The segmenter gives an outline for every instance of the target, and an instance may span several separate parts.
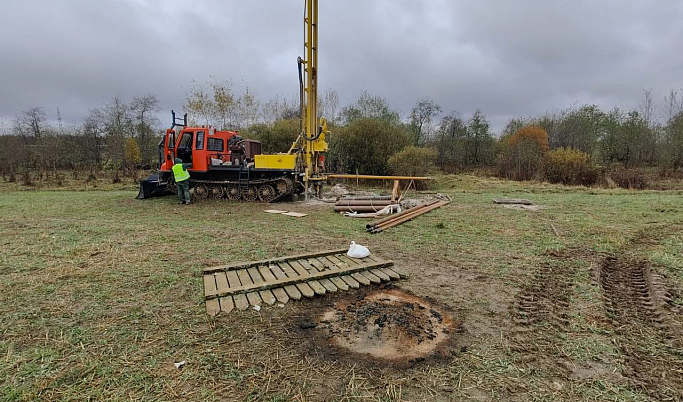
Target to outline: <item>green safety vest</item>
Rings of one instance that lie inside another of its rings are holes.
[[[188,171],[184,169],[182,163],[179,163],[172,166],[172,170],[174,174],[175,181],[178,182],[184,181],[189,179],[190,175]]]

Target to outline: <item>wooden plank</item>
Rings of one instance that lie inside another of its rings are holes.
[[[290,261],[285,264],[289,264],[300,276],[313,275],[317,275],[318,271],[311,267],[310,271],[307,269],[298,261]],[[324,295],[326,292],[326,288],[317,280],[310,280],[306,282],[315,293],[319,295]]]
[[[327,290],[319,281],[315,280],[311,280],[304,283],[308,284],[315,293],[319,295],[323,295],[326,294]]]
[[[518,205],[533,205],[533,204],[530,200],[524,199],[523,199],[501,198],[503,199],[493,199],[493,203],[497,204]]]
[[[363,271],[369,269],[392,266],[394,262],[388,261],[384,261],[383,263],[363,264],[353,267],[349,267],[342,269],[325,271],[312,275],[299,276],[294,278],[279,279],[272,282],[255,285],[243,285],[237,288],[231,288],[228,294],[221,294],[217,292],[208,295],[207,297],[216,297],[225,296],[229,294],[247,293],[250,292],[257,291],[301,283],[313,279],[318,280],[335,276],[351,274]]]
[[[235,305],[235,306],[238,310],[242,311],[246,310],[249,306],[249,303],[246,296],[243,294],[238,294],[234,296],[233,297]]]
[[[247,271],[253,283],[256,284],[264,283],[265,282],[261,276],[260,272],[259,271],[256,267],[252,267],[247,269]]]
[[[230,296],[226,296],[228,297],[222,297],[218,299],[220,303],[221,308],[221,312],[222,311],[226,313],[230,313],[234,308],[233,298]]]
[[[252,266],[265,265],[280,262],[305,258],[310,258],[328,255],[331,254],[336,254],[348,251],[345,247],[344,249],[328,250],[318,252],[273,258],[255,261],[239,262],[211,267],[206,267],[202,270],[206,273],[210,272],[223,271],[244,268]]]
[[[392,266],[391,269],[392,270],[397,273],[400,277],[400,278],[404,279],[409,277],[409,274],[405,270]]]
[[[240,269],[236,271],[242,285],[258,285],[252,280],[250,275],[248,269]],[[246,296],[248,303],[252,305],[261,305],[261,299],[257,292],[247,292]]]
[[[295,278],[299,276],[299,274],[286,262],[281,262],[277,264],[281,269],[287,276],[289,278]]]
[[[237,270],[237,274],[242,285],[242,286],[247,285],[252,285],[253,283],[246,269],[239,269],[241,270]]]
[[[364,276],[370,280],[370,282],[375,283],[373,284],[378,284],[382,282],[380,278],[373,274],[368,271],[363,271],[358,273],[358,274]]]
[[[390,281],[391,279],[389,276],[382,272],[378,269],[374,269],[367,271],[378,277],[383,281]]]
[[[224,273],[221,272],[214,274],[216,282],[217,291],[227,291],[229,288],[227,277]]]
[[[299,291],[295,285],[287,285],[282,288],[286,291],[286,292],[289,298],[293,299],[294,300],[300,300],[302,296],[302,295]]]
[[[396,280],[400,279],[400,275],[389,268],[380,268],[379,270],[383,272],[385,274],[389,276],[392,280]]]
[[[266,282],[275,280],[276,278],[269,268],[267,266],[263,265],[258,267],[258,269],[262,276]]]
[[[328,279],[340,290],[345,291],[349,289],[349,286],[340,277],[332,277]]]
[[[269,305],[273,305],[276,301],[276,298],[271,290],[266,289],[258,292],[262,300]]]
[[[403,279],[409,277],[409,274],[404,270],[398,268],[394,266],[390,267],[392,268],[386,267],[383,268],[387,270],[394,273],[399,276],[399,278]],[[375,262],[382,262],[383,260],[378,257],[371,254],[371,255],[367,257],[370,261],[371,260]],[[388,275],[393,278],[395,278],[391,275]]]
[[[210,300],[206,300],[206,310],[209,315],[213,317],[217,315],[221,310],[220,304],[218,299],[208,299]]]
[[[285,264],[289,264],[300,276],[311,275],[317,273],[317,270],[309,266],[309,268],[308,268],[303,265],[298,261],[290,261]]]
[[[343,269],[348,267],[348,264],[344,262],[337,258],[337,256],[332,255],[324,257],[326,258],[333,264],[335,265],[337,269]]]
[[[216,293],[217,289],[214,275],[212,274],[208,274],[210,275],[204,275],[204,284],[205,296],[210,295],[208,294]]]
[[[268,291],[268,289],[260,291],[259,294],[263,300],[265,302],[272,305],[278,300],[283,303],[287,303],[289,301],[289,297],[287,297],[287,292],[280,288],[276,288]],[[275,277],[268,267],[262,265],[257,268],[263,278],[266,282],[275,280]]]
[[[319,281],[320,283],[327,291],[332,292],[336,292],[338,289],[330,279],[324,278],[326,279],[322,279]]]
[[[242,285],[237,275],[236,271],[227,271],[226,274],[229,284],[230,288],[236,288]]]
[[[315,259],[317,260],[328,270],[332,269],[333,270],[339,269],[339,265],[338,267],[334,262],[330,261],[327,257],[319,257]]]
[[[315,268],[320,272],[324,271],[327,269],[323,263],[319,260],[315,258],[311,258],[307,260],[308,263]]]
[[[371,283],[369,279],[359,273],[352,273],[351,276],[362,285],[368,285]]]
[[[304,217],[308,215],[308,214],[296,212],[283,212],[282,215],[294,217]]]
[[[289,301],[289,297],[286,291],[282,288],[275,288],[271,290],[273,294],[276,297],[279,302],[285,304]]]
[[[248,292],[250,293],[246,293],[247,299],[252,306],[261,305],[262,301],[262,300],[258,292]]]
[[[349,275],[345,275],[340,277],[349,287],[356,289],[358,289],[360,286],[359,282],[358,282]]]
[[[319,269],[308,261],[309,260],[304,259],[295,261],[300,264],[311,273],[314,273],[323,271],[325,269]]]
[[[269,266],[270,270],[275,276],[278,280],[288,279],[287,275],[281,270],[281,268],[277,265],[274,264]]]
[[[356,266],[362,264],[361,260],[352,258],[345,255],[334,256],[348,266]]]
[[[309,298],[313,297],[315,295],[315,291],[305,282],[300,282],[302,283],[296,283],[295,285],[297,289],[301,292],[301,294]]]

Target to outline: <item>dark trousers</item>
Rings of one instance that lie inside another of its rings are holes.
[[[176,183],[177,187],[178,194],[179,200],[182,203],[186,202],[187,203],[191,202],[190,201],[189,182],[189,180],[183,180],[185,181],[178,182]]]

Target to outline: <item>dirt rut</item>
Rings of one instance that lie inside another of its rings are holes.
[[[646,260],[634,259],[623,256],[609,256],[602,261],[599,272],[599,280],[603,293],[605,308],[609,317],[614,323],[617,336],[616,342],[624,356],[624,361],[628,369],[625,374],[632,380],[634,384],[650,396],[658,400],[683,400],[683,355],[680,348],[683,347],[680,320],[671,304],[672,298],[665,285],[664,279],[652,272],[650,263]]]

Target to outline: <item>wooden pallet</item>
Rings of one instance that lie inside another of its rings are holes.
[[[350,258],[346,254],[347,249],[341,249],[247,262],[240,262],[227,265],[204,268],[204,291],[207,313],[213,316],[222,311],[228,313],[234,309],[245,310],[251,306],[280,303],[286,303],[290,300],[299,300],[303,297],[312,297],[330,292],[342,291],[358,287],[407,277],[408,275],[393,267],[393,262],[380,259],[374,255],[361,259]]]

